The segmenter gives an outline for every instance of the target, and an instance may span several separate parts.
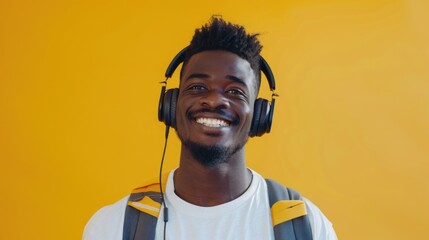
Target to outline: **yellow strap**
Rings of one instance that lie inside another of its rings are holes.
[[[157,218],[159,214],[161,206],[161,204],[157,202],[146,196],[144,198],[139,201],[133,202],[135,201],[128,201],[128,205],[140,211],[144,212]]]
[[[152,191],[157,192],[159,192],[159,178],[155,178],[157,179],[152,179],[152,180],[144,184],[140,185],[140,187],[134,189],[131,193],[148,192]],[[168,178],[169,172],[165,172],[162,177],[163,191],[165,192],[167,182]]]
[[[271,208],[271,210],[273,226],[287,221],[292,219],[306,215],[307,213],[306,209],[305,204],[302,200],[283,200],[276,202]]]
[[[141,200],[137,201],[128,201],[128,205],[142,212],[144,212],[157,218],[159,214],[161,206],[161,204],[151,199],[150,197],[144,196]],[[160,192],[159,183],[158,184],[159,179],[155,179],[147,183],[140,186],[142,187],[135,188],[132,192],[132,194],[136,193],[145,192]],[[165,172],[162,177],[163,189],[165,192],[165,189],[169,173],[170,172]]]

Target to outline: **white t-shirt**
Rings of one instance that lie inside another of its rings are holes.
[[[169,209],[169,220],[167,224],[166,239],[182,240],[205,239],[236,240],[236,239],[257,240],[265,239],[269,240],[274,239],[274,234],[272,226],[266,183],[264,179],[257,173],[253,171],[253,180],[248,190],[238,198],[224,204],[212,207],[202,207],[191,204],[183,200],[174,193],[173,171],[169,174],[165,194],[165,202]],[[129,195],[114,204],[101,209],[90,219],[85,228],[83,236],[83,240],[122,240],[122,235],[125,211]],[[338,240],[331,224],[317,207],[308,200],[304,198],[312,230],[313,240]],[[158,220],[155,239],[159,240],[163,239],[163,211],[161,211]]]

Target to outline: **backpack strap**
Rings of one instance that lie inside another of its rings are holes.
[[[271,210],[275,239],[280,240],[286,239],[291,240],[312,240],[311,227],[307,216],[305,205],[299,193],[292,189],[287,188],[272,180],[266,179]],[[161,207],[161,195],[157,181],[156,181],[133,190],[129,198],[125,213],[123,232],[123,240],[132,240],[137,239],[154,240],[155,236],[157,221]],[[163,188],[165,190],[168,174],[163,175]]]
[[[292,189],[284,187],[284,186],[270,179],[266,179],[268,191],[269,201],[271,209],[272,218],[275,237],[276,240],[281,240],[285,239],[292,240],[313,240],[312,235],[311,226],[307,214],[305,204],[298,192]]]
[[[153,181],[153,182],[133,190],[129,198],[125,211],[123,230],[123,240],[131,240],[138,239],[151,240],[155,239],[157,221],[162,204],[162,200],[158,181]],[[169,173],[163,175],[163,186],[164,192]]]

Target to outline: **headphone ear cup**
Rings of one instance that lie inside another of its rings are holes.
[[[268,115],[267,124],[266,132],[269,133],[270,133],[273,120],[274,109],[275,105],[275,99],[273,98],[270,104],[269,117]]]
[[[175,130],[176,128],[176,109],[179,92],[179,89],[177,88],[171,89],[172,92],[170,102],[170,112],[171,128],[172,126]]]
[[[163,111],[162,115],[163,115],[164,122],[167,126],[171,126],[170,113],[171,103],[170,105],[172,93],[171,89],[170,89],[166,91],[164,95]]]
[[[249,134],[250,137],[252,137],[256,136],[257,131],[259,124],[260,116],[261,112],[262,100],[263,99],[259,98],[255,100],[254,107],[254,111],[251,126]]]
[[[161,114],[159,114],[159,120],[163,122],[168,126],[176,127],[175,126],[176,119],[175,115],[176,109],[176,104],[179,90],[176,87],[175,89],[171,89],[167,90],[163,95],[162,93],[162,100],[160,100],[160,104]]]
[[[260,118],[256,133],[256,136],[261,136],[266,132],[267,128],[267,121],[269,117],[269,107],[270,109],[269,103],[267,100],[263,99],[261,99],[261,109]]]
[[[166,87],[164,85],[161,90],[159,101],[158,110],[158,119],[160,122],[164,122],[164,103],[165,91]]]

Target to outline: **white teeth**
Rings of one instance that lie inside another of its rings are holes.
[[[211,118],[197,118],[196,121],[198,123],[208,127],[224,127],[229,126],[229,123],[223,120]]]

